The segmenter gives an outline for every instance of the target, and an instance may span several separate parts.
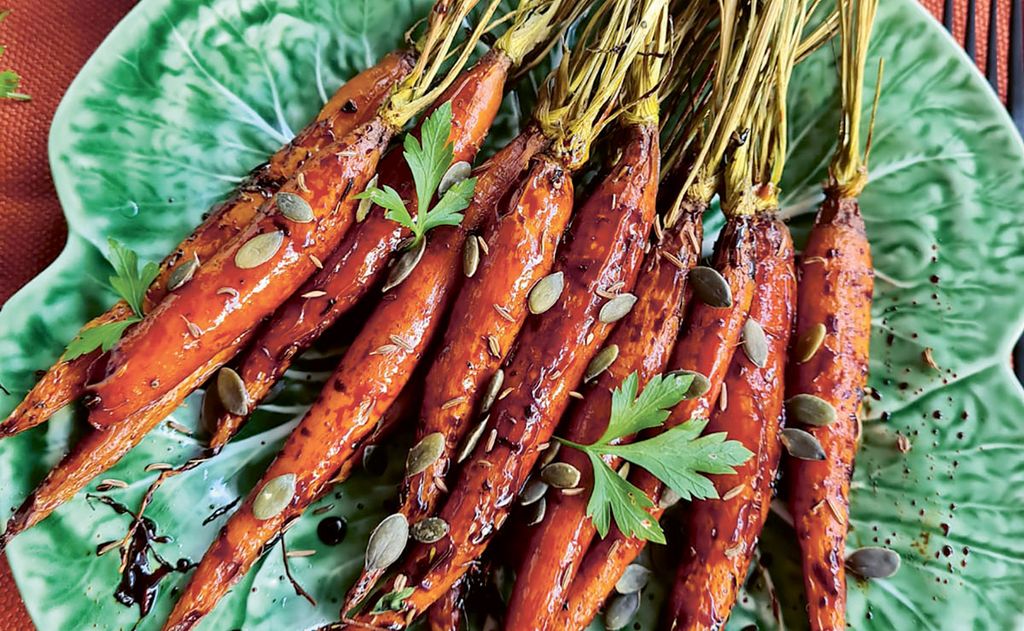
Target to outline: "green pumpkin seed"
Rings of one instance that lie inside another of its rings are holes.
[[[542,499],[546,493],[549,487],[547,483],[540,479],[531,479],[524,488],[519,497],[519,503],[524,506],[527,506]]]
[[[241,246],[235,255],[234,260],[236,266],[241,269],[251,269],[259,266],[269,261],[277,253],[284,241],[284,236],[282,232],[276,231],[257,235]]]
[[[732,306],[732,295],[730,286],[723,276],[716,270],[710,267],[698,266],[692,269],[689,274],[689,280],[697,297],[708,306],[716,308],[726,308]]]
[[[742,332],[742,341],[745,354],[752,363],[759,368],[763,368],[767,365],[768,347],[768,341],[764,329],[757,321],[752,318],[748,318],[744,325]]]
[[[504,382],[504,371],[499,368],[492,377],[483,395],[480,409],[482,414],[486,414],[490,409],[498,395]]]
[[[799,459],[813,461],[820,461],[825,460],[826,456],[820,442],[811,434],[803,430],[795,428],[786,428],[781,431],[780,439],[790,455]]]
[[[472,167],[469,162],[464,161],[460,161],[452,164],[442,177],[438,185],[437,194],[440,199],[452,186],[470,177],[472,171]]]
[[[633,563],[627,567],[615,585],[615,590],[621,594],[629,594],[639,592],[646,586],[652,573],[649,569],[639,564]]]
[[[625,627],[631,622],[639,610],[640,602],[640,596],[639,592],[624,594],[617,594],[610,599],[604,617],[605,628],[609,631],[616,631]]]
[[[676,370],[669,373],[672,375],[688,375],[693,377],[691,384],[684,397],[686,399],[695,399],[707,393],[711,388],[711,384],[708,378],[700,372],[687,370]]]
[[[899,569],[901,565],[901,558],[899,554],[889,549],[878,547],[867,547],[855,550],[846,560],[846,565],[849,570],[857,575],[867,579],[887,578],[893,576]]]
[[[282,215],[288,219],[297,223],[307,223],[311,222],[315,219],[315,215],[309,203],[302,197],[296,194],[288,192],[279,192],[276,196],[276,201],[278,208]]]
[[[564,273],[560,271],[548,275],[538,281],[530,291],[528,299],[528,305],[529,309],[532,314],[541,314],[547,311],[556,304],[564,289]]]
[[[634,295],[629,293],[623,293],[610,300],[603,305],[599,313],[599,318],[600,322],[608,324],[613,323],[621,319],[627,315],[633,307],[638,298]]]
[[[356,222],[361,222],[365,220],[369,214],[373,206],[373,202],[369,199],[364,198],[360,200],[355,215]],[[368,182],[364,190],[368,190],[376,187],[378,180],[378,176],[375,174]]]
[[[167,291],[174,291],[184,285],[193,278],[194,274],[200,268],[200,262],[197,254],[193,253],[193,258],[178,265],[170,274],[167,283]]]
[[[476,238],[471,236],[464,242],[463,251],[463,269],[464,275],[468,278],[472,278],[475,274],[478,268],[480,260],[480,255],[479,244]]]
[[[220,402],[217,392],[217,388],[211,385],[206,388],[203,398],[200,419],[201,425],[207,434],[211,435],[215,434],[223,407]]]
[[[281,513],[291,502],[294,496],[296,488],[296,475],[290,473],[278,476],[265,483],[255,498],[252,505],[252,512],[254,517],[259,520],[267,520]]]
[[[425,437],[410,449],[407,459],[406,468],[406,474],[409,476],[415,475],[424,471],[440,458],[443,453],[445,446],[445,439],[443,434],[439,432],[435,432]]]
[[[382,520],[370,535],[366,552],[364,566],[367,571],[372,571],[385,569],[399,559],[407,544],[409,536],[409,526],[406,516],[401,513],[395,513]]]
[[[804,363],[810,360],[817,352],[823,343],[827,333],[826,327],[821,322],[813,325],[802,334],[798,338],[794,348],[795,359],[797,363]]]
[[[249,400],[244,382],[237,372],[230,368],[224,367],[218,371],[216,386],[218,396],[221,404],[226,411],[238,416],[244,416],[248,414],[249,408]]]
[[[447,535],[450,529],[448,523],[443,519],[436,517],[428,517],[414,524],[410,529],[410,534],[411,538],[420,543],[429,544],[435,543]]]
[[[485,431],[487,423],[487,418],[485,417],[469,432],[460,448],[456,460],[458,464],[467,459],[474,449]]]
[[[408,250],[402,255],[391,269],[386,281],[382,289],[384,293],[400,284],[409,277],[422,258],[426,247],[426,238],[424,235],[414,247]]]
[[[678,503],[682,498],[677,492],[670,487],[666,487],[663,491],[659,500],[658,505],[659,508],[666,509],[671,507]]]
[[[561,446],[560,442],[555,441],[550,443],[548,446],[543,449],[539,459],[538,466],[542,468],[553,462],[560,450]]]
[[[532,526],[537,524],[542,521],[546,513],[546,498],[541,498],[540,500],[527,506],[526,511],[526,526]]]
[[[830,425],[837,419],[836,409],[828,402],[816,396],[809,394],[798,394],[787,400],[785,406],[787,417],[802,424],[821,427]]]
[[[612,365],[619,355],[619,347],[615,343],[604,348],[594,356],[588,365],[583,378],[585,383],[591,381]]]
[[[545,483],[554,488],[561,489],[569,489],[574,488],[579,484],[581,477],[581,471],[574,466],[563,462],[558,462],[547,465],[541,470],[540,477]]]

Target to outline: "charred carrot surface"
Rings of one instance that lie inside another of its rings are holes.
[[[462,609],[462,603],[465,587],[465,578],[454,584],[442,597],[430,607],[427,613],[427,628],[431,631],[458,631],[463,614]]]
[[[245,385],[251,407],[257,405],[290,365],[293,357],[306,348],[340,317],[355,305],[377,281],[391,255],[409,231],[385,217],[381,209],[375,209],[364,222],[354,228],[326,262],[323,270],[310,279],[266,324],[240,362],[239,373]],[[439,97],[438,103],[452,103],[452,130],[449,139],[453,146],[454,161],[472,162],[494,119],[503,97],[503,88],[511,62],[503,53],[493,50]],[[382,161],[378,176],[381,185],[391,185],[403,199],[415,195],[411,174],[400,151],[392,151]],[[244,420],[243,416],[227,413],[217,422],[217,431],[210,445],[215,449],[222,447],[234,434]],[[411,202],[411,213],[417,204]]]
[[[786,226],[770,217],[762,217],[753,236],[757,258],[756,289],[746,327],[761,329],[767,341],[766,354],[756,349],[756,332],[749,332],[750,341],[744,340],[744,351],[735,353],[724,383],[727,390],[726,404],[712,413],[706,432],[725,431],[732,438],[740,441],[756,455],[736,469],[736,475],[711,477],[720,499],[695,501],[686,511],[685,540],[679,545],[682,559],[668,603],[663,626],[670,629],[707,630],[722,628],[727,619],[746,575],[761,530],[768,515],[782,446],[778,440],[784,395],[783,372],[792,323],[796,290],[792,243]]]
[[[266,165],[257,168],[233,196],[215,208],[208,218],[162,262],[159,275],[147,293],[147,308],[151,308],[168,293],[167,286],[171,273],[179,263],[198,259],[202,263],[211,257],[256,216],[261,206],[300,165],[336,137],[341,137],[374,115],[394,85],[412,69],[412,53],[399,51],[388,54],[375,66],[355,76],[339,89],[321,111],[317,121],[304,129],[291,143],[278,151]],[[90,377],[90,367],[100,355],[99,350],[71,360],[62,359],[52,366],[14,411],[0,425],[0,437],[13,435],[45,421],[54,413],[83,394]],[[118,301],[110,310],[87,323],[83,329],[125,319],[132,313],[127,304]]]

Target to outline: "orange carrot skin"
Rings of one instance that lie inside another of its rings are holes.
[[[398,224],[385,218],[382,210],[376,207],[366,220],[353,228],[326,262],[324,268],[309,280],[267,323],[240,363],[239,373],[246,387],[252,406],[260,402],[290,365],[294,356],[304,350],[363,297],[378,280],[388,260],[408,232]],[[510,61],[501,51],[492,50],[438,98],[437,105],[451,101],[453,115],[450,139],[453,145],[454,160],[472,162],[500,107]],[[391,185],[404,200],[415,196],[414,183],[402,152],[395,150],[382,158],[378,186]],[[219,449],[235,434],[245,418],[227,413],[219,419],[211,447]],[[309,292],[326,292],[321,296],[303,298]]]
[[[600,322],[597,315],[607,300],[595,292],[621,282],[623,291],[632,288],[638,275],[645,242],[653,219],[658,178],[659,154],[656,129],[645,125],[630,127],[628,145],[618,163],[583,205],[564,247],[559,252],[555,269],[565,274],[565,287],[558,302],[549,311],[528,320],[506,367],[506,382],[513,391],[494,405],[489,426],[496,434],[496,440],[482,439],[462,470],[458,482],[439,514],[450,526],[448,537],[434,546],[415,545],[402,570],[416,589],[406,600],[403,611],[356,619],[387,628],[400,627],[406,618],[424,611],[464,574],[508,516],[512,501],[521,489],[570,400],[569,391],[581,379],[589,361],[609,335],[613,325]]]
[[[146,303],[147,311],[167,294],[166,284],[172,270],[179,262],[197,256],[202,262],[211,257],[256,216],[260,207],[307,158],[336,137],[341,137],[373,116],[394,85],[412,69],[414,59],[410,52],[396,51],[386,56],[375,66],[355,76],[339,89],[321,111],[317,122],[308,126],[288,145],[277,152],[264,167],[259,167],[231,198],[214,209],[210,216],[161,263],[160,273],[147,292]],[[37,383],[15,410],[0,425],[0,438],[16,434],[44,422],[57,411],[83,394],[90,375],[90,367],[101,354],[98,350],[71,360],[59,359]],[[120,301],[106,312],[87,323],[83,329],[122,320],[132,314],[126,302]]]
[[[863,390],[867,383],[873,284],[874,275],[871,255],[857,199],[841,198],[828,190],[801,260],[796,339],[817,323],[826,326],[826,338],[815,354],[806,363],[789,362],[787,396],[808,393],[830,402],[837,412],[837,421],[826,427],[803,427],[820,441],[827,459],[817,462],[789,459],[788,476],[791,509],[802,554],[803,571],[811,630],[845,630],[846,586],[844,565],[846,536],[849,525],[849,487],[857,445],[858,421]]]
[[[587,445],[600,438],[607,427],[611,406],[611,393],[630,373],[637,372],[641,387],[654,375],[663,372],[673,349],[682,321],[686,274],[699,258],[704,204],[696,204],[687,208],[673,228],[665,232],[664,239],[647,254],[636,284],[638,300],[631,311],[615,328],[607,342],[619,346],[619,358],[584,391],[585,399],[577,404],[559,430],[568,440]],[[510,629],[546,629],[562,605],[564,593],[597,531],[586,514],[587,494],[569,495],[550,493],[546,497],[547,506],[544,520],[528,529],[528,538],[506,614],[506,627]],[[593,472],[585,455],[575,450],[562,450],[559,459],[576,467],[582,475],[579,487],[592,488]],[[608,457],[610,467],[618,467],[617,459]]]
[[[403,283],[386,294],[342,360],[319,397],[286,442],[277,458],[208,550],[164,627],[178,631],[193,627],[249,568],[261,553],[264,544],[272,539],[287,521],[300,514],[349,459],[405,385],[442,320],[461,273],[461,247],[469,228],[477,226],[488,215],[531,158],[527,154],[534,143],[523,137],[481,168],[473,201],[466,211],[463,226],[437,228],[428,235],[428,246],[419,264]],[[278,515],[266,520],[257,520],[252,513],[252,500],[266,482],[288,472],[297,476],[296,492],[290,505]],[[527,185],[524,195],[539,194],[539,180],[533,186]]]
[[[784,393],[783,375],[795,307],[796,287],[792,242],[786,227],[779,221],[765,221],[754,234],[757,256],[756,289],[749,316],[763,327],[768,339],[767,364],[761,369],[742,351],[735,352],[725,382],[727,389],[727,407],[713,412],[706,433],[727,432],[730,439],[739,441],[756,456],[736,468],[736,475],[709,475],[721,499],[696,501],[688,507],[686,518],[686,539],[679,547],[682,557],[662,624],[666,629],[711,630],[723,627],[736,600],[738,589],[745,579],[761,531],[768,516],[781,450],[779,439]]]
[[[707,376],[711,387],[703,396],[679,402],[665,423],[667,429],[696,416],[706,418],[718,400],[723,382],[749,311],[753,296],[755,251],[750,234],[755,222],[751,217],[742,216],[729,219],[716,244],[715,267],[729,283],[732,293],[732,307],[714,309],[694,297],[681,334],[667,366],[673,370],[692,370]],[[566,604],[559,613],[553,628],[562,629],[584,628],[591,621],[627,566],[640,554],[646,542],[637,538],[627,537],[613,527],[608,536],[590,548],[579,565],[579,569],[569,589]],[[653,519],[660,519],[664,509],[657,507],[663,488],[659,481],[642,469],[635,469],[629,480],[655,501],[656,508],[651,511]]]
[[[310,255],[324,259],[353,221],[356,202],[354,195],[365,188],[393,131],[378,118],[363,125],[310,162],[280,190],[303,198],[313,211],[314,220],[304,223],[287,219],[277,208],[280,192],[262,218],[249,225],[217,255],[198,269],[193,279],[160,304],[112,348],[104,380],[89,387],[94,397],[89,419],[96,428],[109,427],[156,400],[217,353],[227,343],[252,328],[284,302],[317,269]],[[254,237],[271,233],[282,235],[280,245],[261,263],[245,270],[236,263],[236,254]]]
[[[431,631],[458,631],[462,617],[462,606],[463,592],[465,588],[465,580],[463,579],[454,584],[443,596],[427,610],[427,628]]]

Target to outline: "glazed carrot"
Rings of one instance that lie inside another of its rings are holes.
[[[229,199],[216,207],[198,228],[175,248],[174,252],[161,263],[160,272],[147,294],[147,310],[160,301],[167,292],[167,281],[178,263],[197,259],[202,262],[211,257],[254,218],[265,201],[275,193],[283,181],[292,176],[301,164],[336,137],[342,137],[376,112],[391,90],[412,69],[413,53],[397,51],[386,56],[375,66],[355,76],[340,88],[320,112],[317,121],[304,128],[294,140],[274,154],[268,163],[256,169]],[[101,355],[98,350],[74,359],[60,359],[50,368],[19,405],[0,425],[0,437],[13,435],[44,422],[59,409],[81,396],[90,377],[90,368]],[[110,310],[87,323],[83,329],[122,320],[132,314],[126,302],[119,301]]]
[[[465,577],[457,582],[436,602],[427,610],[427,628],[431,631],[458,631],[462,615],[462,601],[466,585]]]
[[[780,435],[784,386],[782,377],[793,318],[796,289],[792,242],[786,227],[769,213],[759,218],[754,235],[757,266],[755,281],[757,285],[746,326],[762,330],[767,341],[764,356],[754,345],[747,351],[735,353],[724,383],[727,391],[726,408],[714,410],[706,432],[724,431],[733,439],[740,441],[756,455],[736,469],[736,475],[711,477],[721,499],[698,500],[688,506],[685,517],[685,538],[678,546],[682,558],[670,596],[662,626],[671,629],[718,629],[723,627],[734,604],[739,586],[743,584],[761,530],[768,515],[781,451]],[[744,344],[757,345],[755,338]]]

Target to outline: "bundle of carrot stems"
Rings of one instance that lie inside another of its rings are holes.
[[[751,567],[787,452],[783,487],[802,557],[811,629],[845,629],[845,540],[850,521],[848,496],[867,372],[873,271],[857,199],[867,182],[867,147],[861,152],[863,81],[876,0],[838,0],[834,9],[814,0],[524,0],[507,16],[495,16],[498,0],[436,0],[419,36],[340,87],[314,120],[251,176],[153,271],[148,289],[91,321],[0,427],[0,438],[29,430],[77,399],[87,407],[91,428],[12,515],[0,545],[42,520],[121,458],[204,383],[203,419],[211,433],[208,448],[176,467],[166,466],[144,496],[120,548],[123,572],[146,508],[163,481],[216,457],[298,357],[344,316],[360,308],[366,315],[322,391],[195,568],[164,628],[184,631],[197,625],[314,501],[347,478],[367,446],[407,421],[414,436],[396,510],[373,530],[361,574],[345,595],[336,628],[404,628],[423,615],[432,629],[459,629],[476,579],[500,567],[515,573],[502,611],[488,616],[506,629],[583,629],[603,610],[608,629],[630,624],[651,571],[637,561],[647,542],[666,543],[676,571],[661,620],[665,629],[721,629]],[[777,210],[787,148],[787,93],[792,69],[837,32],[842,114],[838,145],[816,221],[800,257]],[[506,90],[557,46],[560,55],[519,135],[473,169]],[[885,549],[860,550],[854,569],[867,579],[895,572],[899,559]],[[716,199],[726,221],[709,260],[702,260],[703,219]],[[670,508],[686,527],[667,534],[658,523]],[[496,29],[502,34],[467,68],[485,33]],[[86,345],[100,331],[122,335],[112,344]]]

